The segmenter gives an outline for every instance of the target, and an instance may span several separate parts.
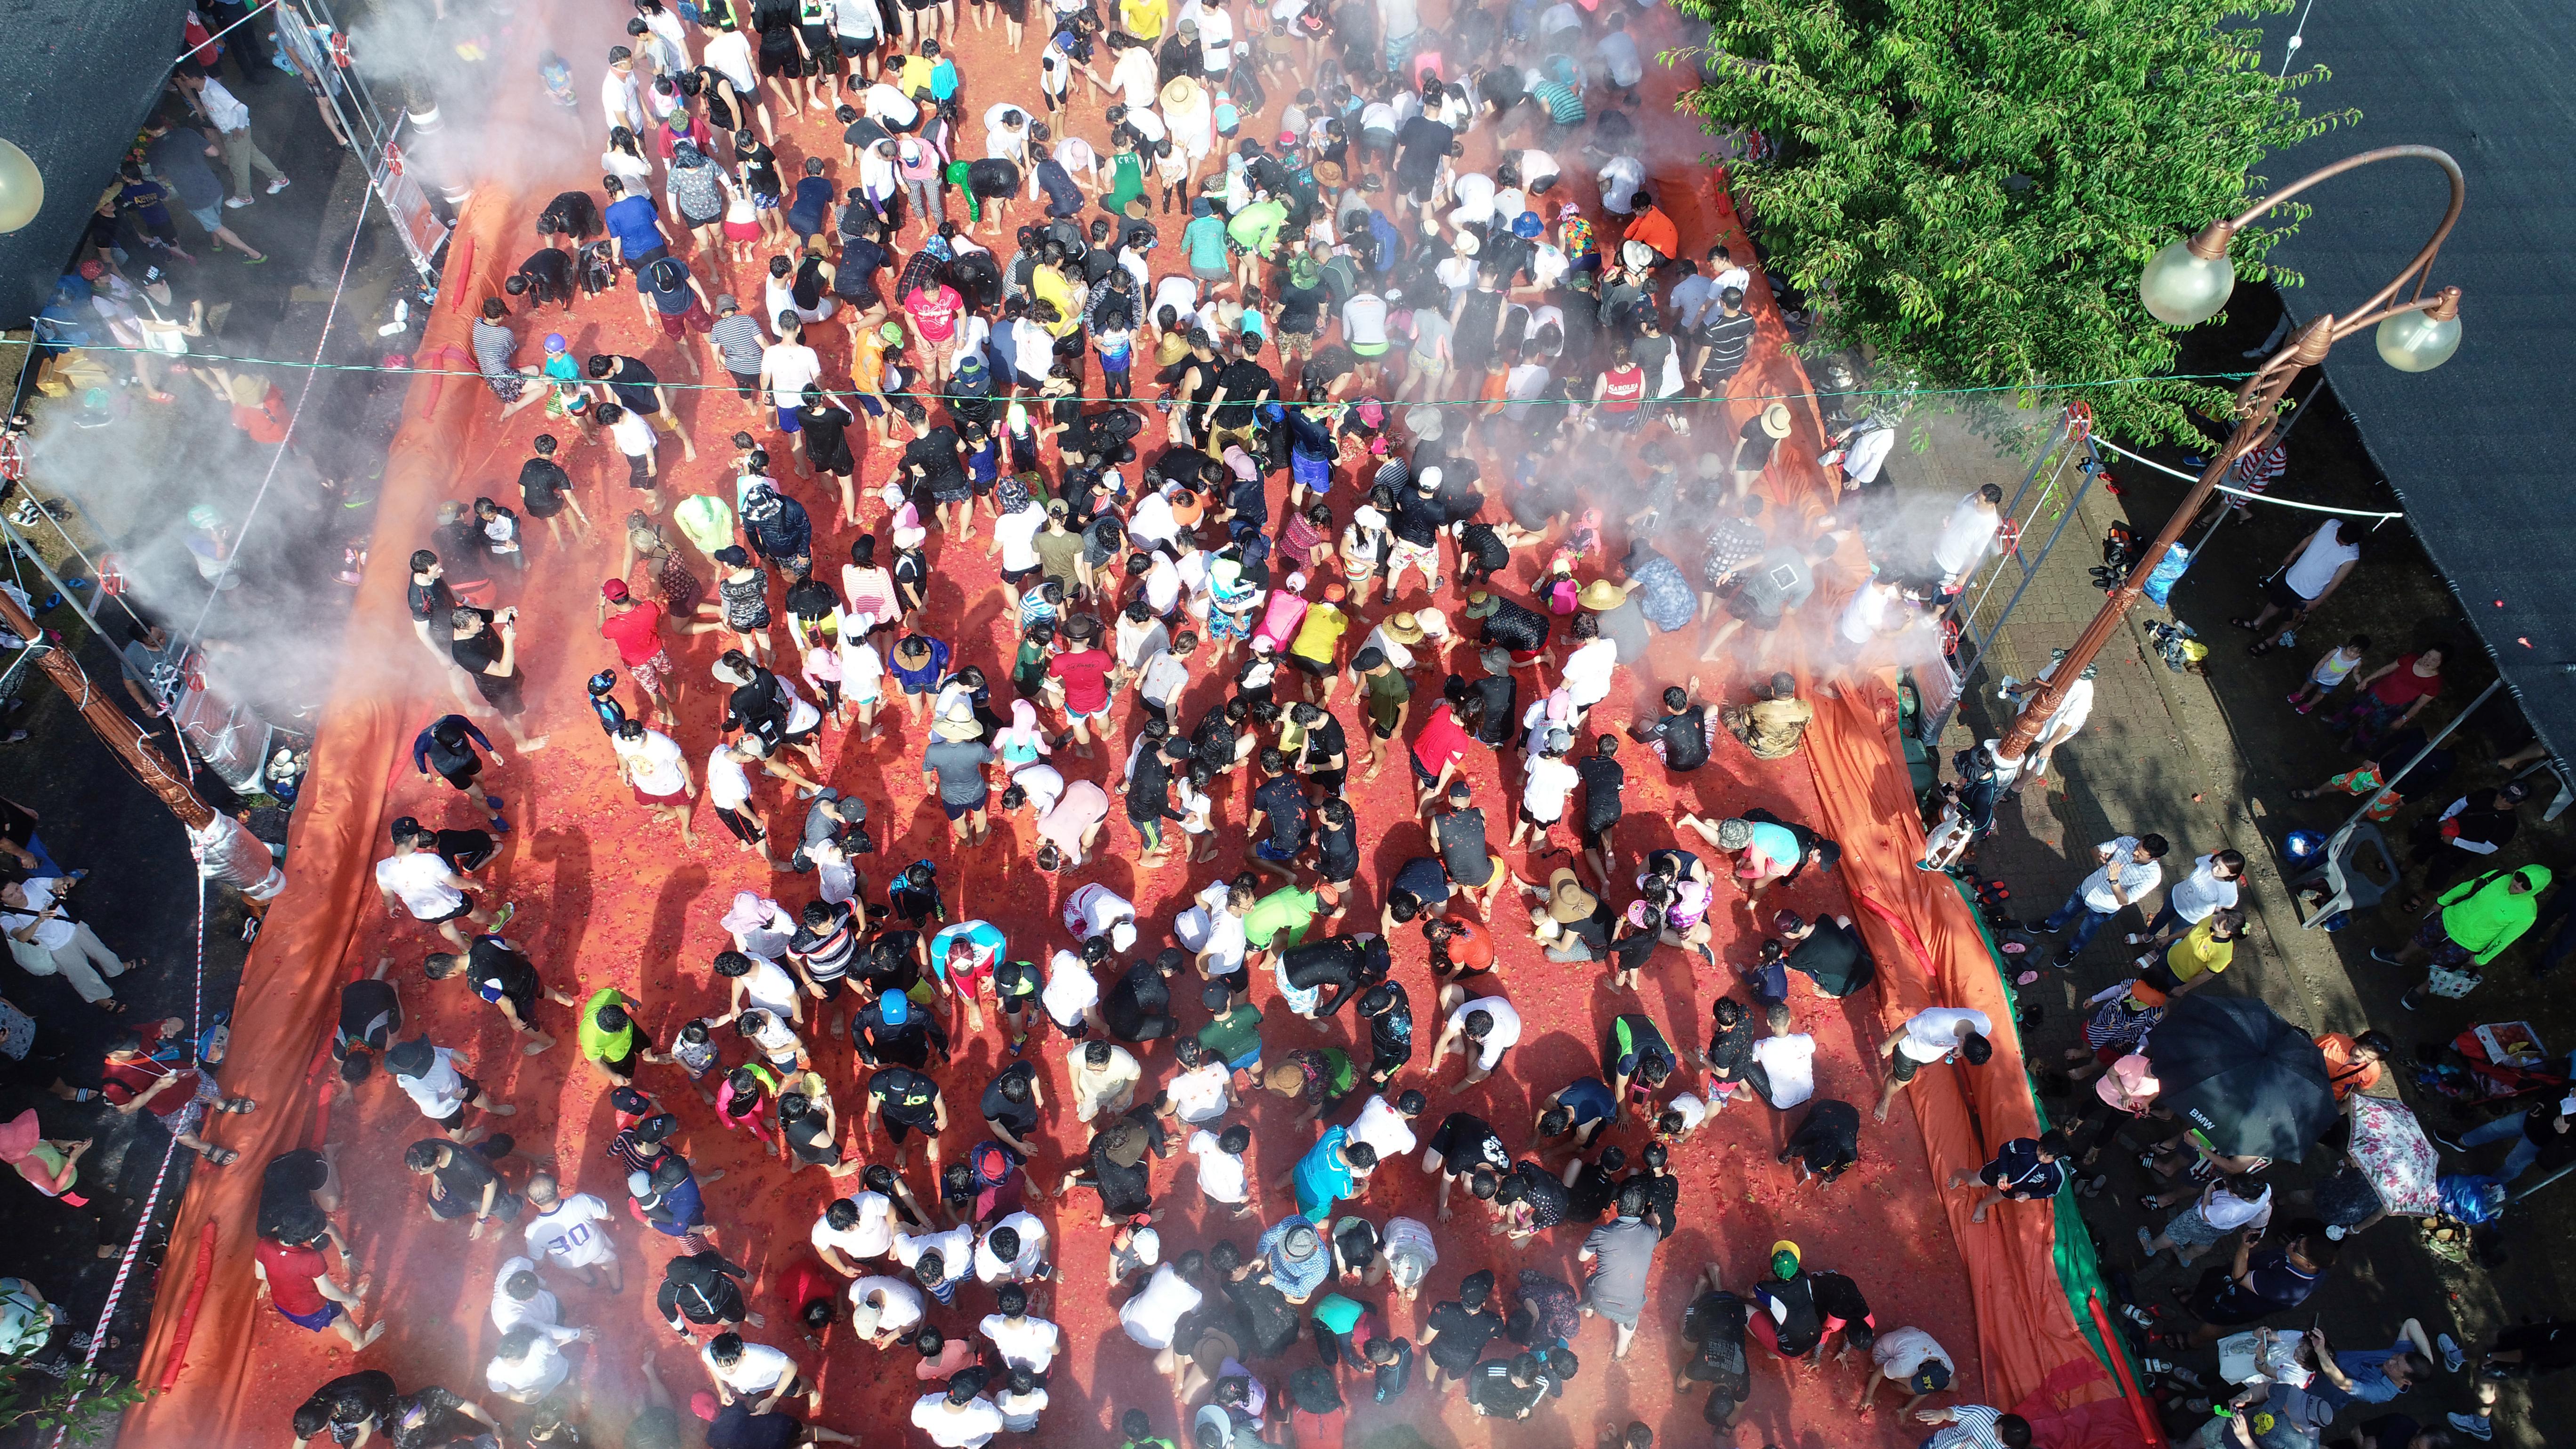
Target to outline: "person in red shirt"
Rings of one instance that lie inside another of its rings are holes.
[[[330,1274],[324,1247],[332,1241],[326,1216],[314,1205],[300,1202],[281,1212],[273,1233],[259,1238],[255,1248],[254,1269],[282,1317],[314,1333],[333,1326],[353,1349],[364,1349],[384,1332],[385,1322],[362,1328],[355,1314],[368,1285],[362,1279],[355,1289],[344,1288]]]
[[[1592,398],[1595,410],[1595,425],[1606,430],[1633,431],[1642,419],[1642,402],[1646,387],[1645,370],[1634,361],[1631,344],[1623,339],[1614,344],[1612,363],[1597,376]]]
[[[615,645],[622,664],[645,695],[658,723],[665,729],[675,728],[679,680],[660,633],[665,613],[660,603],[633,597],[625,579],[612,577],[601,585],[602,596],[611,613],[600,625],[600,633]]]
[[[793,1306],[794,1314],[804,1327],[808,1344],[821,1347],[821,1331],[833,1322],[841,1294],[847,1289],[848,1281],[825,1267],[818,1257],[809,1252],[800,1255],[779,1278],[779,1293],[783,1301]]]
[[[1431,708],[1413,744],[1410,759],[1417,785],[1421,788],[1420,808],[1427,810],[1438,800],[1473,740],[1455,718],[1455,705],[1445,700]]]
[[[2395,1051],[2395,1045],[2385,1034],[2375,1030],[2366,1030],[2357,1036],[2341,1033],[2327,1033],[2314,1037],[2328,1070],[2330,1087],[2338,1104],[2353,1092],[2369,1093],[2382,1077],[2384,1060]]]
[[[1654,249],[1662,259],[1669,260],[1679,255],[1678,229],[1674,221],[1655,204],[1650,194],[1641,190],[1633,195],[1632,204],[1635,209],[1623,232],[1623,241],[1638,241]]]
[[[223,1097],[211,1075],[195,1067],[176,1067],[153,1059],[152,1052],[165,1037],[184,1030],[185,1023],[174,1016],[138,1032],[123,1033],[111,1045],[103,1063],[101,1094],[118,1113],[129,1117],[148,1108],[181,1144],[195,1151],[208,1163],[220,1167],[238,1160],[238,1152],[209,1143],[198,1133],[209,1111],[240,1115],[256,1110],[257,1103],[248,1097]]]
[[[1496,941],[1488,927],[1469,915],[1453,913],[1423,921],[1422,930],[1430,949],[1430,965],[1435,978],[1442,982],[1467,981],[1493,970],[1497,960]]]
[[[1069,721],[1078,757],[1092,759],[1090,725],[1097,720],[1104,741],[1109,729],[1110,679],[1115,667],[1112,658],[1096,646],[1096,624],[1090,633],[1072,641],[1074,646],[1049,663],[1046,687],[1050,700],[1064,711]]]
[[[899,300],[911,324],[915,349],[934,385],[948,382],[957,350],[957,325],[964,301],[957,290],[943,283],[928,287],[917,286]]]

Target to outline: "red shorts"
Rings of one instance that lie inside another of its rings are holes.
[[[676,808],[686,806],[689,802],[684,792],[667,795],[656,795],[650,794],[630,782],[630,790],[638,803],[651,807]]]
[[[713,321],[704,304],[693,299],[690,308],[686,313],[676,315],[657,311],[656,318],[665,335],[674,339],[683,339],[688,331],[704,334],[711,330]]]

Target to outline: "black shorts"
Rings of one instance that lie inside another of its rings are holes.
[[[469,760],[461,767],[455,771],[442,770],[438,772],[456,790],[469,792],[474,788],[482,768],[479,758]]]
[[[733,372],[728,369],[728,374],[737,387],[739,397],[746,401],[754,400],[758,395],[758,373]]]
[[[784,49],[777,49],[765,44],[759,48],[757,59],[758,73],[765,77],[800,78],[804,73],[804,57],[791,45]]]
[[[991,791],[987,788],[976,800],[962,804],[952,803],[942,799],[941,807],[949,820],[954,821],[962,820],[968,816],[986,810]]]
[[[1519,821],[1533,830],[1543,834],[1552,830],[1562,817],[1557,820],[1542,820],[1534,816],[1524,804],[1516,809]]]
[[[1295,668],[1311,676],[1319,678],[1328,678],[1337,672],[1332,662],[1317,660],[1290,652],[1286,657]]]
[[[881,1114],[882,1121],[891,1142],[901,1144],[915,1131],[927,1136],[932,1135],[931,1129],[925,1126],[909,1123],[889,1114]]]
[[[1605,852],[1609,849],[1608,836],[1619,822],[1614,819],[1606,824],[1594,826],[1588,824],[1583,827],[1581,834],[1586,849]]]
[[[472,1103],[483,1094],[478,1080],[460,1072],[459,1077],[462,1090],[462,1099],[456,1109],[445,1118],[431,1119],[436,1126],[452,1131],[463,1125],[467,1114],[472,1108]]]
[[[1001,579],[1017,588],[1043,573],[1043,564],[1021,569],[1001,569]]]
[[[471,897],[466,897],[455,907],[447,912],[438,916],[421,918],[423,924],[436,925],[465,918],[472,913],[474,907]]]
[[[1908,1083],[1916,1076],[1922,1064],[1900,1048],[1890,1055],[1890,1073],[1893,1080],[1899,1083]]]
[[[854,60],[870,53],[877,47],[880,38],[858,39],[836,36],[835,43],[840,55],[846,60]]]

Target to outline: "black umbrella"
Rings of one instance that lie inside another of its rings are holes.
[[[2162,1087],[2157,1101],[2201,1133],[2211,1147],[2222,1154],[2295,1161],[2326,1132],[2337,1112],[2324,1057],[2307,1032],[2285,1021],[2260,999],[2198,992],[2175,1001],[2148,1037],[2144,1050]]]

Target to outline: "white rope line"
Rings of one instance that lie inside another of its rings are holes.
[[[2386,521],[2405,518],[2405,513],[2348,509],[2291,500],[2219,484],[2214,490],[2241,500],[2271,504],[2309,511]],[[2187,482],[2198,483],[2198,475],[2183,472],[2128,450],[2097,436],[2091,440],[2095,446]]]

